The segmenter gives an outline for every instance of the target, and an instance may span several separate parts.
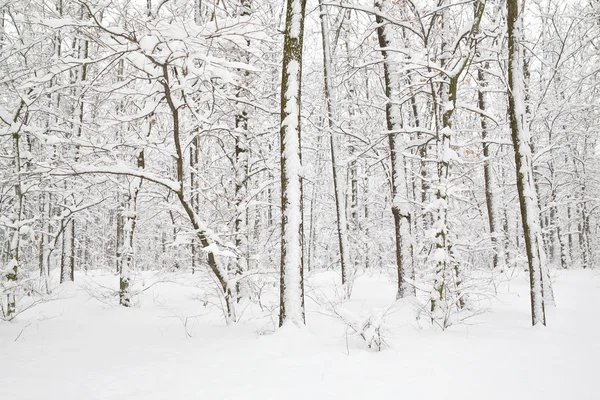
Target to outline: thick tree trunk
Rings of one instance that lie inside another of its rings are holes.
[[[523,72],[523,53],[520,42],[523,19],[519,9],[519,0],[507,0],[507,11],[509,64],[508,71],[509,95],[509,111],[511,134],[515,156],[517,184],[526,251],[529,266],[532,325],[542,324],[546,326],[543,280],[543,273],[545,258],[539,218],[539,208],[534,184],[533,169],[531,157],[531,140],[526,117],[525,90]]]
[[[402,116],[400,107],[398,103],[399,77],[398,66],[393,57],[394,56],[385,49],[394,47],[393,40],[393,32],[381,16],[377,16],[376,21],[378,25],[377,31],[380,50],[383,58],[385,90],[387,99],[386,110],[386,124],[388,131],[388,141],[391,159],[392,214],[394,218],[397,274],[397,299],[414,294],[414,286],[409,282],[412,278],[413,272],[412,258],[411,215],[408,192],[403,151],[406,149],[403,134],[399,133],[402,128]],[[383,12],[389,10],[392,5],[388,0],[375,0],[375,8]]]
[[[304,325],[304,292],[303,269],[304,262],[303,247],[303,219],[301,163],[301,120],[300,116],[301,102],[302,53],[306,0],[287,0],[287,6],[284,41],[281,94],[281,126],[280,133],[282,230],[280,276],[280,306],[279,325],[289,322],[299,326]]]
[[[453,115],[457,108],[458,86],[462,74],[467,68],[476,51],[476,39],[485,6],[485,2],[475,4],[474,20],[469,32],[467,42],[468,52],[460,57],[450,68],[444,58],[441,66],[450,70],[448,74],[447,91],[440,84],[440,97],[434,97],[433,102],[437,121],[438,110],[442,113],[440,121],[436,123],[438,150],[439,155],[438,168],[438,187],[436,194],[434,225],[436,230],[434,260],[436,264],[433,291],[431,297],[431,311],[433,319],[441,319],[442,327],[446,328],[450,323],[448,319],[451,307],[463,308],[465,304],[465,296],[462,286],[462,268],[455,258],[448,222],[448,215],[449,201],[447,192],[450,182],[450,164],[457,155],[451,147],[451,141],[453,133]],[[442,42],[441,47],[443,52],[448,43]],[[442,30],[447,29],[447,25],[443,25]]]

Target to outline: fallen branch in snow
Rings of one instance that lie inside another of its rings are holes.
[[[188,329],[188,325],[191,320],[196,320],[194,319],[210,314],[208,313],[200,314],[188,316],[176,314],[173,311],[173,315],[161,317],[162,318],[176,318],[183,324],[186,339],[189,338],[193,337],[189,330]]]
[[[22,335],[26,329],[27,328],[35,322],[37,323],[51,319],[56,318],[54,317],[44,317],[33,322],[33,319],[35,318],[31,318],[23,327],[20,331],[18,335],[15,337],[14,341],[16,342]]]

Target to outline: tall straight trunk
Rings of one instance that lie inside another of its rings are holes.
[[[273,196],[274,190],[270,184],[267,190],[267,204],[268,202],[267,210],[267,226],[272,227],[274,223],[273,213],[274,195]],[[274,175],[270,168],[267,173],[268,179],[270,182],[274,180]],[[270,155],[272,151],[272,146],[269,142],[268,149]]]
[[[71,221],[70,232],[69,240],[70,238],[68,262],[69,261],[68,267],[69,281],[74,282],[74,273],[77,262],[76,253],[76,246],[77,242],[76,237],[76,219],[74,216]]]
[[[61,266],[61,283],[68,281],[74,281],[74,273],[77,261],[77,240],[76,236],[77,228],[76,217],[72,216],[64,233],[63,239],[63,243],[66,253],[62,253]],[[71,82],[74,86],[72,93],[77,102],[73,107],[72,112],[75,117],[71,125],[73,137],[77,139],[81,138],[84,121],[84,107],[83,90],[81,87],[87,79],[87,64],[83,63],[81,67],[71,71]],[[87,59],[89,47],[88,41],[80,38],[74,38],[72,44],[72,48],[76,50],[78,59]],[[79,162],[80,148],[79,144],[75,144],[74,163]],[[83,20],[86,18],[84,6],[80,6],[80,16]],[[71,195],[72,206],[76,205],[75,195]]]
[[[70,259],[71,255],[71,245],[73,242],[71,239],[71,235],[74,231],[71,229],[71,225],[73,222],[73,218],[72,216],[65,221],[61,220],[60,232],[62,233],[61,240],[61,249],[60,272],[60,284],[67,282],[73,281],[71,271],[71,267],[73,264]]]
[[[85,271],[87,272],[89,268],[89,263],[91,244],[88,228],[90,224],[86,222],[83,233],[82,238],[82,244],[79,249],[79,256],[78,256]]]
[[[515,158],[517,184],[526,251],[529,269],[532,325],[542,324],[546,326],[543,279],[543,271],[545,259],[539,215],[539,209],[534,182],[531,149],[531,140],[526,119],[526,112],[523,64],[523,51],[521,47],[521,31],[523,23],[523,18],[520,12],[518,0],[507,0],[508,50],[509,117]]]
[[[235,238],[235,243],[237,251],[235,274],[240,275],[248,270],[248,222],[247,218],[248,214],[247,209],[246,202],[248,179],[248,155],[249,151],[248,144],[248,119],[246,111],[242,111],[236,118],[235,158],[235,208],[236,216],[234,224]],[[236,288],[239,289],[239,284]]]
[[[0,10],[0,50],[2,50],[3,46],[4,37],[5,29],[5,11],[4,7],[1,7]]]
[[[202,21],[202,0],[195,0],[193,1],[194,5],[193,8],[194,21],[196,25],[200,25]]]
[[[448,222],[448,215],[449,201],[447,192],[450,182],[450,167],[451,161],[458,156],[451,147],[451,143],[453,132],[453,116],[457,108],[458,92],[458,87],[462,74],[467,68],[476,51],[476,39],[485,7],[485,2],[475,3],[474,18],[467,40],[468,52],[460,57],[451,68],[446,65],[447,60],[441,60],[442,67],[451,70],[448,74],[447,91],[440,84],[440,96],[433,99],[436,122],[438,151],[440,155],[438,163],[438,186],[435,205],[436,214],[434,225],[436,229],[434,260],[436,264],[431,303],[432,319],[438,315],[443,316],[443,328],[447,327],[449,323],[448,319],[450,308],[455,305],[462,309],[465,305],[465,298],[462,287],[462,274],[461,265],[455,260]],[[442,32],[443,41],[440,45],[443,52],[447,46],[446,37]],[[446,23],[442,21],[442,30],[448,29]],[[438,110],[443,113],[439,123]]]
[[[299,326],[304,325],[304,291],[303,268],[304,262],[303,241],[303,217],[301,163],[301,120],[300,116],[301,102],[302,53],[306,0],[287,0],[283,55],[281,95],[281,127],[280,131],[282,228],[280,278],[280,306],[279,325],[289,322]]]
[[[138,214],[138,200],[141,187],[144,179],[135,177],[129,184],[129,193],[127,203],[127,208],[125,214],[125,220],[123,228],[123,247],[121,253],[121,263],[119,285],[119,295],[120,305],[128,308],[131,304],[131,292],[130,288],[131,282],[131,272],[135,264],[135,232]],[[145,153],[143,149],[137,153],[137,166],[139,170],[145,169]],[[148,122],[146,137],[149,136],[153,123],[153,115]]]
[[[556,234],[556,239],[558,243],[559,251],[560,264],[562,269],[566,269],[570,263],[567,250],[561,225],[560,226],[559,210],[557,206],[553,206],[553,213],[552,213],[555,223],[556,229],[555,236]]]
[[[45,277],[46,272],[45,261],[45,252],[46,232],[48,227],[46,211],[46,193],[42,192],[39,196],[39,210],[41,230],[39,234],[38,263],[39,273],[41,278]]]
[[[7,266],[6,280],[14,286],[8,290],[7,299],[6,318],[11,319],[15,316],[17,309],[17,286],[20,263],[20,255],[21,237],[20,232],[24,209],[24,193],[21,178],[22,172],[20,143],[21,141],[21,125],[18,121],[26,105],[22,100],[12,119],[13,123],[9,131],[12,135],[14,174],[16,180],[14,184],[15,201],[13,207],[13,224],[15,228],[9,246],[9,262]]]
[[[123,194],[118,191],[116,194],[116,200],[118,209],[115,213],[116,224],[116,231],[115,238],[116,242],[115,247],[115,259],[116,273],[121,274],[122,256],[122,251],[124,243],[124,215],[126,206],[125,201],[122,197]],[[117,71],[117,81],[120,82],[124,80],[124,60],[121,59],[118,64]],[[120,103],[116,108],[117,114],[125,114],[125,106],[122,99]],[[121,132],[126,130],[122,123],[118,131],[117,136],[119,136]]]
[[[555,217],[551,219],[553,220],[556,226],[556,238],[558,242],[560,254],[561,269],[567,269],[571,262],[569,255],[569,250],[566,245],[564,236],[560,221],[559,210],[559,205],[553,205],[553,213]],[[558,199],[558,188],[553,179],[551,203],[555,204]],[[552,175],[554,179],[558,173],[554,169],[553,163],[551,163],[552,167]],[[562,125],[563,131],[567,132],[569,128],[565,125]],[[564,101],[567,98],[563,92],[560,99]],[[557,75],[557,82],[561,82],[560,76]],[[551,130],[549,130],[549,141],[551,141]],[[566,154],[565,156],[565,162],[567,161]],[[570,225],[570,220],[566,222]]]
[[[400,83],[398,69],[399,67],[391,54],[386,49],[394,47],[393,40],[394,34],[389,25],[387,25],[382,17],[377,16],[376,21],[378,25],[377,32],[380,49],[383,59],[385,91],[387,99],[386,108],[386,126],[388,130],[388,141],[391,159],[392,210],[394,221],[396,250],[397,282],[397,299],[414,294],[414,288],[409,282],[412,278],[413,271],[412,262],[411,213],[405,169],[404,155],[405,145],[403,134],[398,132],[402,129],[402,118],[398,92]],[[389,0],[375,0],[375,8],[382,12],[387,11],[393,6]]]
[[[335,112],[332,100],[332,93],[331,76],[332,72],[330,42],[329,41],[329,24],[327,11],[323,5],[323,1],[320,0],[321,33],[322,37],[324,91],[327,110],[327,118],[328,122],[332,172],[334,193],[336,212],[337,231],[341,269],[341,275],[344,297],[350,297],[352,287],[350,265],[348,258],[348,244],[346,212],[344,192],[342,183],[343,181],[337,165],[338,155],[338,140],[334,122],[335,116]]]
[[[317,195],[319,192],[318,186],[319,182],[318,180],[312,183],[312,189],[310,197],[309,214],[309,228],[308,241],[306,245],[307,249],[307,260],[306,267],[309,272],[314,268],[314,262],[317,242],[316,239],[317,199]],[[322,150],[321,152],[323,138],[322,135],[318,135],[316,139],[317,140],[316,147],[316,157],[315,164],[316,176],[321,176],[322,166]],[[319,117],[319,126],[322,130],[326,129],[321,124],[321,120]]]
[[[346,259],[351,281],[356,275],[356,268],[359,263],[358,252],[356,251],[357,241],[369,241],[364,234],[364,226],[359,219],[359,189],[357,143],[356,139],[349,135],[346,140],[350,160],[348,164],[347,178],[346,181],[349,182],[349,199],[342,208],[345,218],[350,212],[350,221],[346,226],[347,231],[346,235],[348,238],[345,250],[347,254]],[[336,33],[336,39],[332,42],[336,47],[340,34],[344,35],[345,62],[350,66],[354,57],[351,51],[351,32],[350,21],[351,15],[350,10],[347,10],[341,25]],[[347,120],[349,123],[348,129],[352,131],[355,125],[356,107],[353,103],[357,97],[357,91],[352,81],[348,81],[349,86],[345,98],[347,102]],[[329,56],[331,65],[331,57],[336,52],[331,50],[331,43],[330,46]],[[368,102],[368,80],[366,80],[367,92],[365,96]],[[330,67],[329,75],[333,78],[333,71]],[[341,143],[342,136],[339,134],[338,143]],[[341,192],[344,192],[343,185],[340,185]],[[344,176],[339,171],[338,176]],[[328,26],[328,30],[331,31],[331,26]]]
[[[369,222],[369,202],[368,202],[370,190],[369,189],[370,180],[369,179],[368,174],[364,174],[363,183],[363,200],[364,204],[363,213],[364,221],[366,222],[364,225],[364,233],[365,241],[364,245],[365,257],[365,268],[368,269],[371,267],[371,263],[372,241],[370,238]],[[368,170],[367,166],[365,166],[364,170]]]
[[[505,261],[508,267],[510,264],[510,251],[509,244],[508,240],[510,236],[509,233],[510,233],[508,211],[508,207],[506,199],[503,193],[502,200],[503,198],[502,211],[502,230],[503,238],[505,245]],[[502,170],[503,182],[505,182],[506,172],[506,168],[503,167]],[[518,237],[518,234],[515,236]]]
[[[123,232],[123,240],[121,254],[121,261],[119,275],[119,302],[121,306],[130,307],[131,303],[131,272],[135,265],[135,236],[138,217],[138,203],[139,195],[143,182],[143,178],[133,177],[129,183],[129,191],[124,210],[125,214],[122,228]],[[147,125],[141,129],[146,139],[150,134],[155,121],[155,117],[152,113],[146,120]],[[145,169],[145,151],[143,148],[137,151],[136,157],[137,167],[139,171]],[[147,0],[146,10],[148,17],[152,17],[152,5],[151,0]],[[86,80],[84,75],[82,80]]]
[[[494,194],[494,188],[495,184],[490,159],[490,144],[487,140],[488,132],[486,117],[480,115],[480,122],[484,161],[484,173],[485,193],[486,203],[490,233],[493,249],[493,268],[499,267],[503,268],[505,264],[504,255],[504,239],[499,226],[499,220],[497,212],[496,201]],[[485,93],[483,89],[487,84],[484,73],[482,68],[478,68],[478,79],[479,83],[478,98],[478,105],[479,109],[485,111],[486,109]]]
[[[416,152],[418,155],[418,167],[420,178],[420,186],[417,190],[417,178],[413,179],[413,200],[421,203],[421,215],[414,217],[412,223],[416,233],[419,229],[423,232],[427,230],[430,223],[428,220],[428,213],[424,212],[427,203],[429,188],[429,183],[427,161],[427,143],[429,142],[424,140],[425,136],[418,130],[422,126],[422,122],[417,102],[417,94],[413,89],[414,82],[412,74],[408,74],[405,79],[410,91],[410,105],[409,110],[412,117],[412,125],[417,128],[416,139],[423,142],[418,147]],[[406,32],[406,28],[402,28],[402,35],[403,45],[408,48],[410,45]],[[420,194],[419,198],[416,194]]]
[[[38,262],[40,277],[43,283],[45,292],[48,294],[50,293],[48,278],[49,278],[49,264],[46,263],[46,255],[47,249],[46,244],[47,238],[50,228],[50,209],[49,205],[51,200],[49,194],[45,192],[41,192],[39,198],[39,207],[41,231],[39,235]]]
[[[234,168],[235,176],[235,208],[236,216],[234,224],[235,238],[235,242],[237,253],[235,269],[235,273],[238,277],[248,270],[249,266],[249,239],[248,208],[246,204],[248,192],[249,168],[249,146],[248,113],[246,108],[243,104],[238,104],[239,111],[235,118],[235,164]],[[239,14],[242,18],[250,15],[251,0],[240,0]],[[236,97],[242,97],[244,94],[243,83],[236,91]],[[244,82],[248,82],[250,74],[248,70],[241,73]],[[247,51],[243,51],[243,58],[246,63],[250,63],[250,56]],[[240,296],[240,285],[238,280],[236,286],[236,295],[239,302]],[[246,38],[246,44],[250,49],[250,40]]]
[[[576,171],[579,184],[577,210],[576,216],[579,218],[578,227],[578,239],[582,262],[582,267],[585,268],[591,267],[591,252],[589,236],[590,236],[589,215],[586,197],[587,193],[586,176],[587,175],[585,162],[588,143],[587,138],[584,138],[583,149],[583,153],[581,165],[581,169],[576,167]],[[572,162],[577,165],[575,158]]]
[[[450,166],[452,151],[450,145],[452,138],[452,118],[456,105],[458,82],[458,74],[451,78],[447,95],[447,99],[441,98],[452,104],[442,115],[442,129],[438,131],[437,144],[439,157],[438,166],[438,187],[436,191],[435,214],[433,224],[436,230],[434,260],[436,264],[435,269],[435,279],[433,285],[434,292],[431,298],[431,311],[433,316],[442,309],[443,327],[449,326],[448,315],[449,310],[446,304],[453,304],[453,299],[450,294],[454,287],[459,290],[461,283],[460,268],[454,257],[448,224],[448,213],[449,201],[447,192],[450,179]],[[464,299],[458,291],[458,305],[462,308],[464,304]],[[439,104],[434,100],[434,107],[438,108]]]
[[[122,259],[119,280],[119,300],[121,306],[128,307],[131,305],[131,292],[130,288],[131,282],[131,272],[135,264],[135,233],[137,218],[138,198],[143,180],[143,178],[132,178],[129,189],[129,195],[123,230],[124,241],[121,255]],[[139,169],[143,169],[145,165],[144,158],[144,152],[143,150],[138,153],[138,160],[137,164]]]
[[[190,204],[195,213],[199,212],[200,199],[199,190],[199,170],[198,172],[199,164],[200,142],[201,141],[197,132],[190,146],[190,200]],[[192,236],[190,247],[191,245],[191,264],[192,274],[195,274],[197,260],[198,256],[197,251],[197,239]]]
[[[124,221],[123,216],[125,209],[124,202],[120,200],[121,194],[117,194],[118,209],[115,214],[116,224],[116,238],[115,253],[116,273],[120,274],[122,261],[122,251],[124,240]]]
[[[81,260],[76,257],[77,253],[77,248],[78,242],[76,234],[76,229],[75,218],[73,218],[71,237],[71,263],[70,268],[71,280],[74,281],[74,273],[76,262]],[[77,138],[81,137],[84,124],[85,110],[85,103],[81,89],[79,89],[78,98],[78,113]],[[89,56],[89,44],[88,40],[80,39],[79,38],[77,48],[79,59],[87,60]],[[88,70],[88,64],[85,63],[80,67],[78,79],[82,86],[84,85],[87,80]],[[80,18],[85,21],[88,17],[86,12],[84,6],[80,6]],[[76,147],[75,162],[79,162],[80,152],[80,148],[78,144]]]

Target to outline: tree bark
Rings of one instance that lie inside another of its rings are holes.
[[[14,183],[15,201],[13,207],[13,218],[12,222],[14,228],[13,237],[10,242],[9,250],[10,248],[9,264],[7,269],[6,280],[12,283],[12,287],[7,294],[7,299],[6,318],[11,319],[15,316],[17,309],[17,305],[18,277],[20,265],[21,227],[21,222],[23,218],[24,206],[24,195],[22,183],[22,172],[20,142],[21,138],[21,124],[18,122],[22,112],[25,108],[25,102],[21,101],[12,119],[13,125],[9,131],[12,136],[14,161],[14,173],[17,181]]]
[[[521,32],[523,21],[518,0],[507,0],[508,52],[509,112],[511,132],[515,158],[517,184],[526,251],[527,255],[530,279],[530,292],[532,325],[546,324],[543,281],[543,269],[546,261],[544,251],[539,218],[539,208],[534,183],[531,149],[531,140],[526,119],[526,112],[523,64],[523,51],[521,47]]]
[[[331,81],[332,75],[331,54],[329,38],[329,24],[327,10],[323,5],[323,1],[320,0],[321,35],[322,37],[324,92],[327,111],[332,173],[336,215],[337,231],[341,270],[341,278],[344,298],[349,298],[352,290],[352,272],[349,271],[350,265],[348,258],[348,244],[347,225],[345,201],[343,186],[343,181],[337,164],[338,156],[338,140],[334,122],[335,116],[335,112],[332,100],[332,89]],[[355,177],[353,180],[352,195],[354,200],[356,197]]]
[[[499,227],[498,221],[499,221],[494,193],[495,184],[493,174],[493,170],[491,166],[490,153],[490,143],[486,141],[488,134],[488,130],[486,118],[483,114],[480,118],[480,125],[482,130],[481,134],[484,160],[484,178],[486,203],[490,233],[493,249],[493,267],[496,268],[498,267],[503,268],[505,264],[504,255],[505,253],[503,236]],[[485,76],[482,68],[478,68],[478,79],[479,83],[478,98],[478,105],[479,109],[485,111],[486,109],[485,92],[481,89],[486,86]]]
[[[377,32],[380,49],[383,59],[385,90],[387,99],[386,108],[386,126],[388,130],[388,142],[391,159],[392,214],[394,219],[396,254],[397,278],[397,299],[414,294],[414,287],[409,281],[412,277],[413,272],[411,247],[413,242],[411,234],[411,209],[409,201],[404,158],[405,142],[402,134],[398,132],[402,129],[402,118],[401,109],[398,103],[399,77],[398,66],[390,53],[386,49],[394,46],[393,41],[393,32],[381,16],[377,16],[376,21],[378,25]],[[392,6],[389,0],[375,0],[375,8],[383,12],[387,11]]]
[[[300,116],[301,102],[302,53],[306,0],[287,0],[287,7],[285,28],[282,71],[280,148],[281,156],[281,190],[282,226],[280,276],[280,305],[279,326],[289,322],[299,326],[303,325],[305,320],[304,309],[304,292],[303,269],[304,262],[303,241],[303,226],[301,136],[301,120]]]

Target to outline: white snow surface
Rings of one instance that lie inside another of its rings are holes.
[[[94,400],[157,399],[410,399],[557,399],[597,399],[595,362],[600,356],[600,321],[595,316],[600,305],[600,275],[590,269],[559,272],[555,285],[557,308],[548,308],[548,327],[531,327],[527,274],[504,275],[488,311],[442,332],[432,329],[424,318],[417,324],[412,299],[402,299],[386,314],[384,338],[389,347],[379,353],[369,350],[355,337],[346,338],[346,330],[339,319],[330,318],[310,298],[331,292],[338,277],[332,272],[310,273],[307,287],[307,327],[302,330],[290,324],[272,334],[270,317],[248,311],[240,323],[225,326],[217,310],[211,310],[192,298],[200,293],[190,283],[190,274],[175,275],[173,282],[150,285],[160,279],[147,272],[137,276],[138,286],[142,276],[148,289],[134,299],[134,308],[116,306],[116,298],[103,301],[89,295],[103,287],[118,288],[118,277],[108,274],[77,274],[76,281],[57,288],[58,300],[41,304],[23,313],[13,322],[0,322],[0,399]],[[395,302],[396,284],[386,275],[365,273],[357,279],[352,299],[342,305],[344,312],[359,315],[374,315]],[[276,304],[276,287],[269,302]]]

